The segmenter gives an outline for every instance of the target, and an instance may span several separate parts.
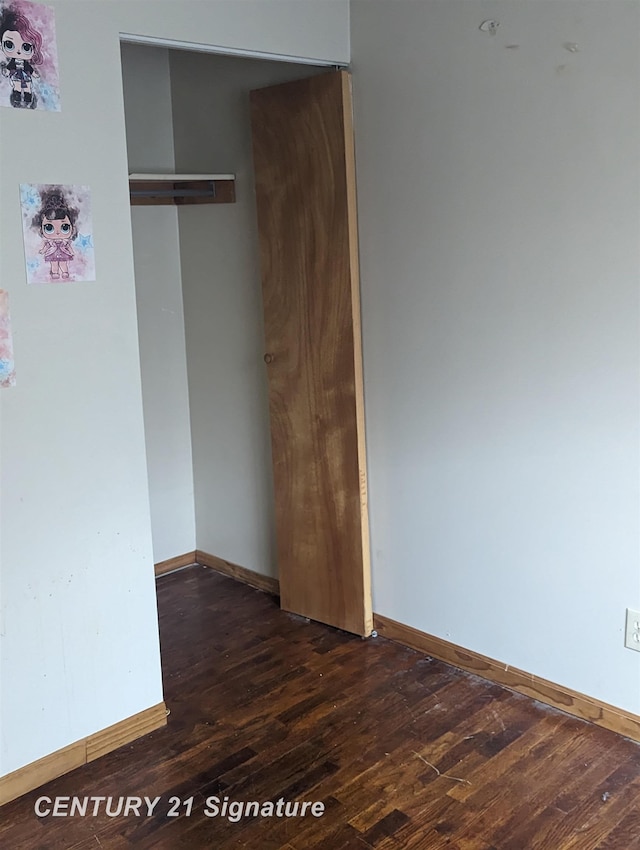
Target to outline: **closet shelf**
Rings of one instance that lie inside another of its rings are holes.
[[[130,199],[132,205],[179,205],[235,202],[235,174],[161,174],[135,173],[129,175]]]

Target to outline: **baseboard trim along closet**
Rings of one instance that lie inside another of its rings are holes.
[[[269,577],[214,556],[201,550],[196,550],[196,562],[202,566],[211,568],[220,573],[235,579],[255,588],[272,594],[277,596],[280,592],[279,587],[279,582],[276,578]]]
[[[188,566],[194,565],[197,563],[196,554],[196,550],[159,562],[154,565],[155,575],[158,576]]]
[[[640,741],[640,716],[631,713],[547,680],[487,657],[378,614],[374,614],[374,626],[380,635],[433,657],[545,704],[636,741]]]
[[[524,695],[576,717],[583,719],[633,740],[640,742],[640,716],[528,673],[381,615],[374,613],[374,627],[380,635],[492,682]],[[267,577],[204,552],[198,549],[195,554],[197,563],[256,588],[279,596],[279,583],[277,579]]]
[[[166,725],[167,721],[166,703],[162,702],[63,748],[0,778],[0,806],[5,804],[63,775]]]

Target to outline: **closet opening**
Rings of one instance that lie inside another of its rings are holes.
[[[142,388],[154,562],[170,566],[194,559],[196,549],[277,579],[270,435],[259,254],[252,155],[249,90],[325,72],[321,66],[217,54],[122,41],[121,50],[129,174],[235,175],[235,202],[133,205],[131,211]]]

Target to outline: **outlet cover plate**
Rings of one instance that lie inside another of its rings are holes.
[[[628,608],[626,614],[625,647],[640,652],[640,611]]]

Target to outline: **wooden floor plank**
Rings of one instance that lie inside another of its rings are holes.
[[[381,638],[366,641],[280,611],[274,597],[197,566],[157,579],[165,694],[170,713],[168,725],[1,808],[0,846],[46,850],[219,848],[273,850],[589,850],[640,850],[640,746]],[[162,802],[151,817],[113,817],[37,818],[32,807],[38,796],[159,796]],[[214,796],[231,801],[323,800],[326,813],[320,818],[206,817],[207,800]],[[167,817],[172,795],[183,801],[193,798],[191,816]]]

